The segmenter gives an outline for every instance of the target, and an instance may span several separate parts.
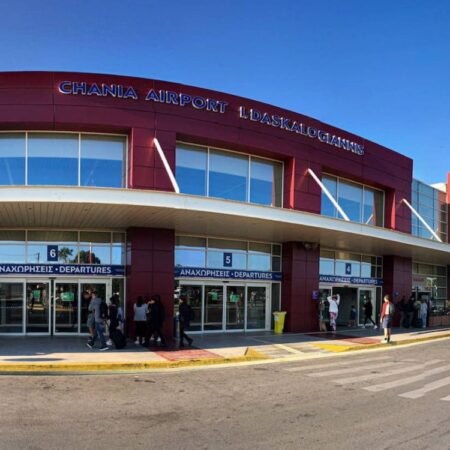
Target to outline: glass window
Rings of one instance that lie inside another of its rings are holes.
[[[25,133],[17,134],[4,134],[0,133],[0,185],[25,185]]]
[[[14,243],[8,243],[0,242],[0,263],[25,263],[25,242],[13,244]]]
[[[80,250],[78,255],[80,264],[111,264],[111,247],[108,245],[96,245],[94,244],[88,245],[80,245]]]
[[[334,260],[324,259],[326,258],[320,258],[320,266],[319,270],[321,275],[334,275]]]
[[[202,249],[206,248],[206,240],[205,238],[186,236],[177,236],[176,239],[176,246],[194,247],[195,248]]]
[[[338,260],[335,265],[335,269],[336,273],[334,274],[341,276],[360,276],[360,263],[353,262],[349,261],[342,261]]]
[[[81,232],[80,235],[80,242],[85,243],[110,243],[111,241],[111,233],[107,232]]]
[[[44,243],[36,244],[31,244],[29,243],[27,247],[27,262],[30,263],[40,264],[49,263],[49,262],[53,263],[56,261],[48,261],[48,244]],[[67,244],[58,244],[58,262],[64,264],[77,263],[78,246],[75,244],[65,243]]]
[[[76,243],[78,240],[78,232],[74,231],[50,231],[45,230],[41,231],[28,231],[27,237],[28,241],[39,241],[43,242],[47,241],[56,242],[71,242]]]
[[[17,230],[0,230],[0,241],[7,241],[24,242],[25,240],[25,231]]]
[[[23,283],[0,283],[0,333],[19,333],[23,332],[23,306],[24,288]]]
[[[80,148],[81,152],[80,169],[80,185],[85,186],[108,187],[119,188],[125,186],[124,175],[124,160],[126,141],[124,137],[118,136],[84,135],[82,133]]]
[[[72,134],[62,134],[28,133],[28,185],[53,185],[74,186],[78,185],[78,135]]]
[[[125,245],[117,245],[117,244],[112,246],[112,259],[111,263],[114,265],[124,265],[125,263]]]
[[[271,258],[270,254],[266,255],[249,253],[248,258],[248,270],[266,271],[270,271],[271,269]]]
[[[208,239],[208,246],[209,248],[229,250],[239,250],[246,251],[247,249],[248,243],[245,241],[236,241],[217,239]]]
[[[210,152],[209,175],[209,196],[239,201],[247,201],[248,181],[248,168],[249,164],[248,157],[215,150]]]
[[[327,216],[336,217],[337,213],[336,209],[332,203],[325,194],[326,193],[322,192],[321,197],[321,214]],[[333,197],[335,199],[337,199],[337,179],[333,177],[327,176],[322,176],[322,182]]]
[[[277,164],[264,160],[253,158],[251,158],[251,163],[250,172],[251,176],[250,183],[250,202],[260,204],[274,206],[281,206],[281,164]]]
[[[380,191],[364,187],[364,192],[363,217],[363,223],[368,225],[383,226],[383,193]]]
[[[189,147],[182,145],[178,145],[176,151],[176,178],[182,193],[205,196],[207,194],[206,190],[207,170],[207,150],[194,147]]]
[[[272,256],[272,271],[279,272],[281,271],[281,257],[277,256]]]
[[[351,221],[357,222],[361,222],[362,194],[363,190],[361,185],[359,185],[345,181],[340,181],[339,184],[338,202]]]
[[[180,248],[175,248],[175,267],[206,267],[206,250],[192,250]]]

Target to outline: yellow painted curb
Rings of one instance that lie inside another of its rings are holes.
[[[444,334],[446,335],[429,336],[421,338],[415,338],[407,339],[399,341],[393,341],[388,344],[382,342],[370,344],[358,344],[348,345],[317,343],[319,344],[311,344],[317,348],[335,353],[355,351],[378,348],[390,346],[396,346],[429,341],[433,340],[446,338],[450,338],[450,334]],[[394,337],[395,340],[395,334]]]
[[[143,370],[154,369],[174,369],[184,367],[214,365],[254,361],[268,359],[268,357],[257,351],[251,348],[248,348],[243,356],[229,357],[206,358],[172,361],[123,362],[101,363],[82,362],[58,363],[0,363],[0,373],[14,373],[55,372],[80,372],[113,371]]]

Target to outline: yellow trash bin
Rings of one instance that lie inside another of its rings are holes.
[[[274,333],[278,334],[282,334],[283,332],[284,325],[286,313],[285,311],[281,311],[277,312],[273,312],[274,320]]]

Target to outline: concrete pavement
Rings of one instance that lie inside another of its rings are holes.
[[[178,368],[187,366],[282,360],[301,360],[321,357],[335,353],[364,350],[426,341],[431,339],[450,338],[450,328],[406,329],[393,329],[392,344],[382,344],[382,331],[369,328],[345,328],[339,329],[336,335],[329,333],[275,334],[271,332],[252,332],[244,333],[192,335],[194,342],[193,347],[179,350],[174,340],[167,348],[156,347],[144,348],[129,341],[126,349],[118,350],[112,348],[107,352],[86,348],[86,338],[82,337],[16,336],[0,337],[0,373],[78,372],[105,371],[124,371]]]

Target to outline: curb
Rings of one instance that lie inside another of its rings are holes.
[[[174,369],[188,367],[214,365],[221,365],[265,360],[270,358],[252,348],[248,347],[244,356],[194,359],[173,361],[121,362],[99,363],[94,362],[52,363],[0,363],[0,375],[24,373],[57,373],[62,372],[67,373],[74,372],[121,371],[139,370],[160,369]]]
[[[335,353],[349,352],[356,351],[367,350],[379,348],[388,348],[392,346],[398,346],[429,341],[433,340],[450,338],[450,333],[445,335],[433,336],[429,336],[422,338],[414,338],[391,342],[387,345],[386,343],[362,344],[347,345],[331,344],[311,344],[315,347],[328,351]]]

